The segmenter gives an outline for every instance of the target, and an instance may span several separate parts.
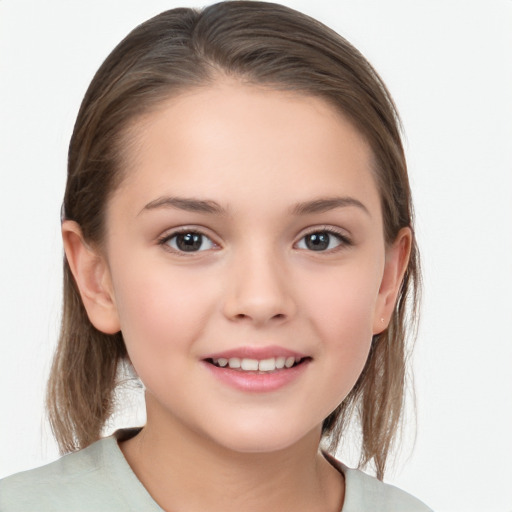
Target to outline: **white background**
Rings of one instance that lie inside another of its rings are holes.
[[[405,448],[396,469],[386,479],[420,497],[438,512],[512,512],[512,497],[512,2],[508,0],[290,0],[282,2],[316,17],[344,35],[366,55],[387,82],[403,117],[410,171],[417,212],[417,231],[423,255],[425,286],[423,317],[415,358],[418,430],[415,448],[411,456]],[[59,325],[61,248],[59,229],[59,209],[64,187],[67,145],[79,104],[92,75],[115,44],[138,23],[163,10],[180,5],[198,6],[197,2],[116,0],[60,1],[0,0],[0,477],[56,458],[56,450],[45,422],[42,405],[44,386]]]

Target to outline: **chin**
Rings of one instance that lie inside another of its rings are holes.
[[[285,423],[281,423],[279,427],[268,425],[267,428],[262,428],[261,424],[252,429],[236,430],[233,425],[225,440],[216,439],[217,443],[234,452],[249,454],[257,454],[274,453],[286,450],[296,445],[306,442],[312,442],[319,443],[321,435],[321,425],[311,430],[295,430]]]

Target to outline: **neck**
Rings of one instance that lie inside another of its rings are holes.
[[[185,428],[180,423],[161,425],[157,419],[149,416],[147,425],[137,436],[120,444],[121,448],[130,466],[157,503],[165,510],[201,510],[229,512],[233,511],[258,512],[264,510],[340,512],[342,506],[344,489],[343,478],[325,459],[318,450],[320,435],[319,429],[314,430],[292,446],[268,453],[241,453],[227,449]]]

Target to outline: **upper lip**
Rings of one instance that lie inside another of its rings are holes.
[[[227,359],[233,358],[262,360],[271,358],[282,357],[288,357],[303,358],[308,357],[307,355],[302,353],[277,346],[254,347],[248,346],[235,348],[229,350],[208,354],[202,359],[218,359],[222,358]]]

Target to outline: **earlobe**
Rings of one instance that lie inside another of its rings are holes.
[[[67,260],[81,296],[82,301],[92,324],[99,330],[107,334],[114,334],[120,330],[119,320],[115,303],[109,268],[105,259],[98,250],[94,249],[85,242],[80,226],[76,222],[67,220],[62,223],[62,234],[64,247]]]
[[[391,247],[389,247],[386,253],[386,260],[375,312],[373,326],[373,335],[378,334],[385,330],[389,324],[393,312],[404,275],[408,266],[412,243],[412,232],[410,228],[406,227],[401,229]]]

